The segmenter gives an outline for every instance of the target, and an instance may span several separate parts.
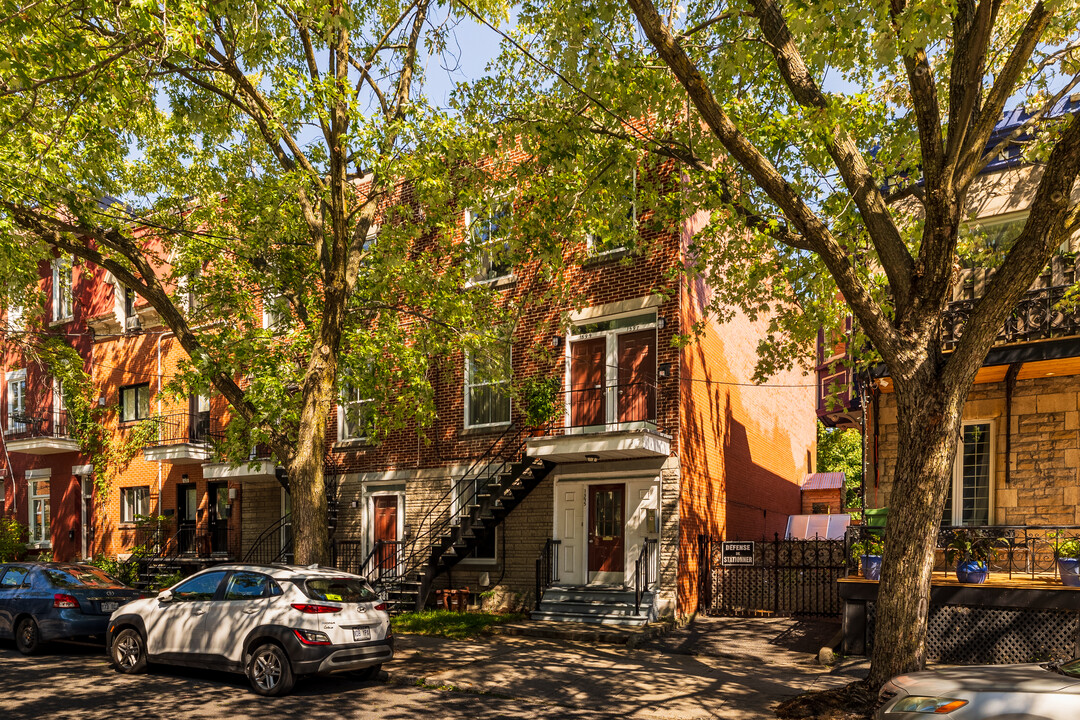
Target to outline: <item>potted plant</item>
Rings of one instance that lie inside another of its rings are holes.
[[[1059,542],[1055,542],[1054,550],[1060,575],[1063,585],[1074,587],[1080,587],[1080,538],[1070,538]]]
[[[957,530],[946,549],[946,560],[949,564],[956,562],[956,573],[958,582],[966,584],[982,584],[986,582],[989,574],[988,562],[995,556],[996,552],[994,546],[995,538],[979,536],[968,530]]]
[[[528,378],[525,382],[522,389],[523,409],[526,423],[535,432],[543,432],[558,415],[562,409],[559,390],[560,386],[559,378],[553,376]]]
[[[883,547],[883,540],[878,534],[870,533],[861,540],[852,544],[851,549],[852,558],[861,562],[862,574],[867,580],[880,581]]]

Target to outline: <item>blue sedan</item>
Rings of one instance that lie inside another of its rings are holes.
[[[14,638],[17,649],[26,656],[35,653],[44,643],[59,639],[72,639],[93,636],[104,638],[110,615],[121,605],[144,596],[141,592],[126,586],[94,567],[62,563],[10,563],[0,567],[0,637]]]

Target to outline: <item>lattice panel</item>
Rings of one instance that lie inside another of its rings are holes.
[[[948,605],[932,605],[928,619],[927,656],[929,661],[958,664],[1001,664],[1068,660],[1074,657],[1077,639],[1080,635],[1080,613],[1061,610],[994,608]],[[875,622],[875,603],[867,603],[867,651],[872,647]]]

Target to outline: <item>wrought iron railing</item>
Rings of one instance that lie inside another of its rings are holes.
[[[386,540],[377,540],[367,555],[360,558],[362,542],[343,540],[336,543],[337,567],[366,577],[373,582],[382,583],[397,579],[401,574],[403,568],[405,541],[401,540],[390,541]]]
[[[561,540],[547,539],[544,546],[535,562],[536,567],[535,584],[535,599],[536,609],[539,610],[544,591],[559,581],[560,577],[559,568],[559,552],[561,544]]]
[[[1018,303],[995,339],[995,344],[1007,344],[1072,336],[1080,334],[1080,313],[1062,310],[1058,306],[1064,297],[1068,286],[1057,286],[1027,291]],[[952,349],[956,347],[978,299],[953,300],[947,307],[942,322],[942,335],[944,349]]]
[[[572,387],[561,392],[562,406],[561,416],[544,429],[547,435],[565,435],[635,429],[648,429],[663,432],[659,424],[659,410],[658,403],[661,399],[661,391],[655,383],[643,381],[621,384],[602,383],[588,387]]]
[[[211,426],[211,416],[209,412],[201,412],[195,413],[187,412],[167,415],[153,416],[146,419],[157,427],[157,435],[146,442],[147,446],[163,446],[183,444],[208,444],[217,437]]]
[[[1080,525],[1046,525],[1040,526],[1002,525],[998,526],[943,526],[938,530],[935,545],[935,572],[947,577],[953,574],[960,559],[968,559],[956,540],[967,541],[974,546],[978,555],[985,555],[989,572],[1005,574],[1009,579],[1025,577],[1032,580],[1056,581],[1059,577],[1058,557],[1075,557],[1080,550]],[[848,527],[845,539],[848,575],[856,575],[859,571],[859,560],[865,546],[860,547],[855,544],[874,538],[884,538],[884,529],[862,525]]]
[[[8,422],[4,434],[7,439],[12,440],[39,438],[71,438],[70,431],[68,425],[68,416],[66,411],[62,410],[57,412],[33,413],[11,413],[8,418]]]
[[[646,591],[655,583],[656,578],[653,573],[656,568],[656,554],[658,547],[658,540],[654,538],[644,538],[639,555],[635,562],[634,576],[635,588],[635,613],[640,612],[641,601]]]
[[[292,561],[293,555],[293,542],[291,514],[286,514],[267,528],[257,537],[244,555],[242,561],[246,563],[261,564],[288,563]]]

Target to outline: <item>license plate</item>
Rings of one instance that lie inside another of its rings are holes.
[[[101,602],[101,610],[104,612],[112,612],[119,608],[119,602]]]
[[[362,641],[370,639],[370,628],[366,627],[359,628],[353,628],[353,637],[354,641]]]

